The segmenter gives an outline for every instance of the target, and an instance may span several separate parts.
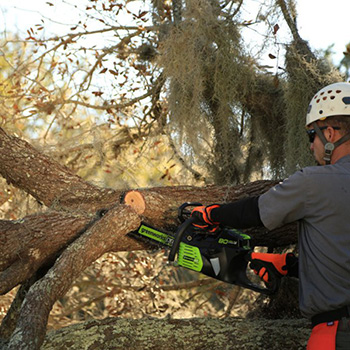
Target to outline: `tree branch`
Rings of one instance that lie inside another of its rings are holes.
[[[152,95],[154,89],[150,90],[144,94],[130,100],[123,103],[115,104],[110,104],[96,105],[77,100],[69,99],[62,101],[57,102],[57,104],[60,103],[68,104],[69,103],[82,106],[88,108],[99,110],[118,109],[122,109],[126,107],[130,107],[136,103],[141,101],[146,98]]]
[[[213,186],[199,187],[183,186],[145,189],[139,190],[133,190],[126,192],[123,201],[127,204],[133,207],[138,214],[143,216],[144,221],[149,224],[160,229],[175,231],[178,225],[177,216],[177,209],[182,203],[189,202],[199,202],[205,205],[213,203],[222,203],[234,201],[250,196],[258,196],[265,192],[278,182],[262,180],[246,184],[232,187],[226,186]],[[277,229],[270,231],[263,227],[245,229],[244,232],[251,235],[254,245],[274,248],[297,243],[297,227],[295,222]]]
[[[0,295],[6,293],[19,284],[28,279],[44,264],[50,263],[58,256],[58,252],[64,248],[78,236],[80,231],[95,217],[81,216],[75,216],[70,214],[58,212],[50,212],[41,214],[32,215],[20,220],[9,223],[8,221],[0,221]]]
[[[72,282],[78,277],[81,272],[90,265],[103,254],[112,251],[130,250],[131,239],[126,237],[126,233],[136,229],[140,223],[139,217],[130,207],[124,206],[119,206],[110,210],[107,214],[67,248],[46,275],[32,286],[26,296],[25,301],[22,306],[20,317],[15,330],[8,345],[8,350],[32,350],[39,349],[44,339],[48,317],[53,305],[58,298],[63,297],[70,287]]]
[[[33,277],[21,285],[21,286],[17,292],[15,297],[12,303],[10,308],[2,321],[0,328],[0,339],[9,340],[16,326],[20,312],[20,309],[22,304],[29,289],[36,280],[35,275]]]
[[[25,141],[13,136],[8,136],[2,128],[0,128],[0,173],[8,182],[30,194],[41,203],[45,204],[46,206],[60,210],[74,210],[82,212],[95,213],[98,209],[109,207],[119,202],[121,192],[110,189],[106,189],[100,188],[85,181],[78,176],[74,174],[68,169],[37,150]]]
[[[295,20],[292,17],[289,11],[285,2],[285,0],[277,0],[277,2],[279,6],[280,7],[284,18],[293,36],[294,41],[298,42],[302,41],[302,40],[299,34]]]

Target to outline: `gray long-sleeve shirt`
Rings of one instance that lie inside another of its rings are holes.
[[[287,223],[299,221],[299,251],[300,309],[307,318],[320,313],[333,310],[350,304],[350,155],[342,158],[333,165],[309,167],[297,172],[264,194],[259,199],[259,206],[260,216],[264,226],[271,230]]]

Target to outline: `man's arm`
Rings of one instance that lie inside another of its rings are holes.
[[[230,203],[221,205],[218,207],[211,210],[210,215],[210,219],[214,222],[218,222],[223,225],[239,229],[254,227],[263,226],[260,216],[259,208],[258,204],[259,196],[253,197],[246,198]]]

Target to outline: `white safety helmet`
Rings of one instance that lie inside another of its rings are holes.
[[[325,120],[327,117],[341,115],[348,115],[350,118],[350,83],[342,82],[331,84],[323,88],[318,92],[315,95],[312,99],[309,105],[306,117],[306,126],[307,126],[316,121],[321,120]]]

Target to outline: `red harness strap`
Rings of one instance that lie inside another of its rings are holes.
[[[312,332],[307,345],[307,350],[336,350],[336,335],[339,321],[335,321],[333,322],[325,323],[321,323],[316,326],[312,329]]]

